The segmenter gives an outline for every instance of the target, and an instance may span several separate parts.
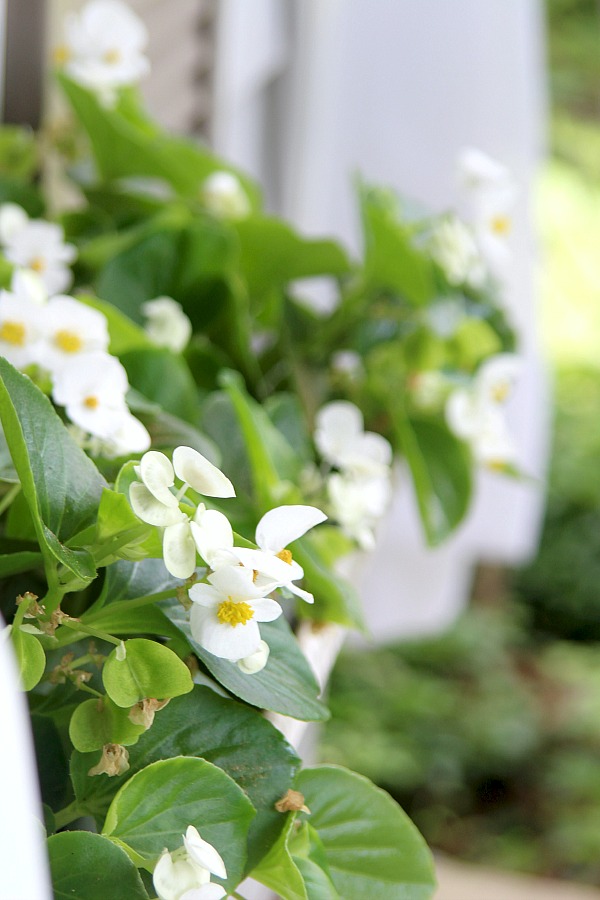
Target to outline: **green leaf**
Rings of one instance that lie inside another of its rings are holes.
[[[317,831],[323,846],[331,878],[337,891],[344,900],[364,900],[369,897],[384,897],[388,900],[427,900],[433,896],[435,885],[433,862],[425,842],[411,821],[390,796],[363,777],[340,767],[322,766],[302,771],[297,780],[297,786],[311,812],[310,823]]]
[[[348,552],[349,548],[345,538],[338,529],[332,526],[320,526],[293,544],[293,556],[304,570],[304,584],[315,596],[315,606],[302,606],[299,614],[321,621],[335,622],[353,628],[364,630],[365,626],[360,595],[353,585],[335,573],[335,563]],[[340,555],[336,557],[336,549]]]
[[[295,815],[291,814],[287,817],[286,826],[277,841],[258,866],[251,871],[252,878],[274,891],[283,900],[309,900],[303,877],[289,850],[288,842],[295,825]]]
[[[246,854],[246,839],[250,823],[254,815],[254,808],[242,790],[225,772],[205,760],[179,757],[153,763],[129,779],[120,789],[109,808],[103,832],[122,841],[143,857],[149,859],[158,856],[164,847],[172,851],[182,845],[182,835],[189,825],[195,825],[202,837],[215,847],[224,860],[228,876],[225,885],[230,889],[236,886],[243,876]]]
[[[128,718],[129,710],[120,708],[108,698],[103,699],[91,699],[83,702],[74,710],[69,726],[69,736],[74,747],[80,752],[88,752],[100,749],[106,744],[111,743],[121,744],[127,746],[135,743],[144,731],[144,726],[132,723]]]
[[[411,471],[422,523],[428,543],[432,546],[439,544],[454,530],[464,517],[468,509],[472,491],[472,465],[470,453],[466,445],[452,434],[444,424],[435,420],[398,418],[397,423],[400,444]]]
[[[303,237],[293,230],[288,224],[274,217],[252,216],[234,223],[240,239],[242,272],[247,282],[251,297],[260,299],[274,289],[282,287],[291,280],[322,275],[338,277],[349,273],[350,265],[347,255],[341,246],[332,240],[316,240]]]
[[[100,102],[93,92],[89,91],[61,75],[60,83],[82,126],[88,133],[98,168],[102,176],[107,180],[132,176],[146,176],[164,179],[180,194],[195,198],[204,179],[214,171],[233,171],[241,181],[251,201],[256,205],[258,200],[258,192],[251,180],[204,149],[186,140],[163,133],[151,120],[145,117],[136,102],[133,92],[121,95],[116,107],[108,107]]]
[[[29,691],[39,682],[44,673],[46,662],[45,652],[39,640],[34,634],[24,631],[19,627],[12,627],[10,633],[21,681],[24,690]]]
[[[120,357],[124,353],[134,350],[154,347],[153,343],[140,326],[135,323],[112,304],[104,301],[90,294],[79,294],[78,299],[87,305],[101,312],[106,318],[110,337],[109,352],[113,355]]]
[[[423,305],[433,296],[435,289],[434,272],[431,259],[413,244],[410,232],[398,219],[395,206],[388,192],[363,186],[359,189],[365,248],[365,259],[364,270],[367,283],[376,290],[392,290],[416,305]]]
[[[199,416],[199,406],[197,389],[187,364],[182,357],[165,348],[151,347],[131,350],[121,355],[121,361],[127,372],[130,385],[151,401],[158,404],[173,415],[195,424]]]
[[[18,551],[13,553],[5,554],[0,555],[0,577],[6,577],[28,571],[40,565],[43,559],[42,555],[38,552],[30,551]]]
[[[115,648],[105,661],[102,674],[105,688],[109,696],[118,706],[127,708],[144,699],[149,698],[165,699],[181,695],[192,690],[193,684],[188,666],[171,650],[158,642],[137,638],[127,640],[125,647],[126,654],[124,659],[119,659],[120,648]]]
[[[45,558],[50,554],[84,581],[91,580],[95,573],[91,556],[84,551],[73,551],[63,545],[67,541],[94,521],[101,492],[105,482],[93,463],[75,443],[47,399],[31,380],[17,371],[4,359],[0,359],[0,415],[6,438]]]
[[[55,900],[105,900],[109,897],[113,900],[148,900],[148,896],[136,867],[121,848],[103,836],[84,831],[71,831],[53,835],[48,840],[48,850],[54,896]]]
[[[79,808],[98,817],[104,815],[117,789],[134,774],[155,761],[176,756],[201,757],[223,769],[246,793],[257,810],[248,835],[248,869],[257,864],[277,838],[286,822],[285,816],[275,810],[275,804],[290,788],[298,766],[298,758],[278,730],[255,710],[233,700],[222,697],[205,687],[195,686],[193,692],[174,699],[156,715],[153,725],[129,751],[130,769],[123,776],[103,779],[86,775],[96,760],[92,755],[76,753],[72,756],[71,769],[73,784]]]
[[[124,494],[105,488],[102,493],[98,510],[95,539],[95,546],[92,551],[100,554],[103,566],[117,558],[132,560],[138,560],[150,557],[162,557],[162,546],[157,529],[142,522],[135,514]],[[106,556],[112,544],[114,548],[114,554]]]
[[[340,900],[340,897],[329,877],[318,864],[309,858],[299,857],[293,856],[294,862],[303,878],[308,900]]]
[[[318,698],[320,688],[309,665],[283,616],[273,622],[261,624],[261,636],[270,646],[270,655],[266,668],[253,675],[244,675],[234,663],[212,655],[202,648],[192,637],[189,625],[189,617],[179,604],[168,601],[160,605],[162,609],[187,638],[194,652],[217,680],[233,694],[253,706],[274,711],[305,721],[324,721],[330,716],[327,708]]]

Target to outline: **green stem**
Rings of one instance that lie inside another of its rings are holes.
[[[12,486],[5,494],[0,501],[0,516],[8,508],[21,490],[21,484],[17,483]]]
[[[104,695],[96,690],[90,687],[84,683],[78,684],[78,689],[89,693],[95,697],[99,699],[104,700]]]
[[[110,558],[122,548],[145,534],[148,528],[146,524],[140,523],[140,525],[126,530],[103,544],[102,548],[103,552],[98,555],[94,554],[94,560],[97,567],[101,566],[105,560]]]
[[[109,642],[117,646],[121,645],[121,640],[105,632],[78,621],[70,621],[67,619],[62,622],[62,626],[76,632],[92,635],[92,636],[104,641]]]
[[[78,806],[76,801],[74,801],[61,810],[55,813],[55,822],[57,831],[81,816],[82,814]]]
[[[130,610],[152,604],[163,600],[172,598],[176,592],[176,588],[171,589],[127,600],[122,600],[118,602],[118,610]],[[85,616],[85,622],[92,623],[96,618],[100,618],[105,614],[106,607],[102,607],[99,611],[90,613],[89,616]]]

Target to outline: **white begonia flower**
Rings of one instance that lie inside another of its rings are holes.
[[[268,661],[270,653],[269,645],[261,639],[259,647],[256,651],[248,656],[236,661],[236,665],[244,674],[251,675],[256,674],[264,669]]]
[[[347,474],[333,473],[328,477],[327,486],[332,516],[336,519],[344,533],[356,541],[361,549],[369,551],[375,548],[375,528],[388,506],[391,496],[391,487],[388,475],[358,476]]]
[[[193,584],[188,593],[193,604],[190,614],[190,625],[193,638],[206,650],[216,656],[234,661],[247,657],[259,650],[261,639],[258,623],[276,620],[283,611],[277,601],[264,597],[273,587],[261,588],[254,583],[252,570],[239,566],[223,566],[208,576],[208,583]]]
[[[259,550],[233,547],[231,551],[242,565],[255,572],[255,582],[259,585],[284,588],[309,603],[314,603],[314,595],[299,588],[293,582],[300,580],[305,575],[302,567],[293,559],[291,551],[286,546],[301,537],[310,529],[326,520],[326,514],[316,507],[300,505],[284,505],[273,509],[264,514],[256,528],[255,540]]]
[[[52,297],[44,307],[45,339],[38,362],[55,376],[68,362],[95,352],[105,354],[109,345],[109,335],[106,317],[100,312],[71,297],[63,295]]]
[[[356,352],[352,350],[340,350],[333,354],[331,361],[331,368],[337,373],[346,376],[352,380],[358,380],[364,376],[365,371],[361,356]]]
[[[518,357],[505,352],[490,358],[481,365],[469,387],[456,389],[449,397],[446,406],[446,419],[449,426],[456,435],[469,443],[477,460],[487,466],[498,467],[515,461],[516,449],[509,433],[502,407],[509,397],[522,365]]]
[[[486,270],[474,236],[470,229],[457,216],[449,215],[436,223],[430,242],[430,249],[433,256],[445,273],[449,283],[453,285],[467,284],[475,288],[481,287],[485,281],[486,275]]]
[[[8,235],[3,241],[3,251],[8,261],[21,268],[33,270],[40,276],[49,295],[58,294],[69,286],[72,280],[72,275],[69,265],[76,259],[77,253],[75,246],[64,242],[64,231],[59,225],[42,220],[30,220],[21,221],[21,227],[15,227],[14,221],[8,231]]]
[[[38,352],[41,340],[44,334],[39,305],[23,297],[18,298],[12,293],[2,290],[0,294],[0,355],[4,356],[12,365],[21,370],[38,361]]]
[[[392,460],[392,448],[388,441],[382,436],[376,433],[364,431],[364,422],[362,414],[358,407],[347,401],[334,401],[323,406],[317,413],[314,440],[319,451],[326,461],[346,472],[364,475],[384,474],[388,469]]]
[[[215,848],[209,843],[202,839],[198,831],[194,826],[190,825],[187,829],[183,839],[185,848],[189,857],[195,864],[204,868],[211,874],[215,875],[219,878],[226,879],[227,875],[226,868],[222,858]]]
[[[216,510],[208,509],[200,503],[190,524],[194,541],[200,555],[207,564],[214,570],[224,565],[234,565],[238,560],[232,553],[234,541],[233,531],[230,522],[224,514]]]
[[[135,514],[148,524],[164,528],[163,539],[163,556],[166,568],[175,578],[188,579],[196,569],[196,547],[193,528],[197,521],[191,522],[189,517],[179,509],[179,502],[189,486],[206,496],[228,497],[235,496],[234,488],[228,478],[203,456],[192,448],[183,446],[175,449],[172,463],[165,455],[157,451],[150,451],[143,456],[136,471],[141,481],[130,486],[130,501]],[[174,484],[175,475],[184,482],[175,495],[170,491]],[[195,514],[199,517],[207,511],[202,503]]]
[[[26,211],[20,205],[10,202],[0,204],[0,243],[5,244],[17,233],[25,228],[29,221],[29,217]]]
[[[48,293],[43,281],[37,273],[32,270],[26,269],[15,268],[12,274],[10,292],[18,299],[33,303],[39,306],[45,305],[48,299]]]
[[[177,353],[181,352],[187,345],[192,334],[192,326],[189,319],[182,309],[181,305],[171,298],[165,296],[143,303],[141,307],[143,313],[148,320],[145,326],[145,330],[149,337],[156,345],[167,348]]]
[[[516,195],[516,188],[511,174],[507,167],[475,148],[466,148],[459,156],[459,176],[465,191],[469,216],[481,254],[491,273],[500,280],[506,276],[512,257],[508,240],[512,227],[512,216]]]
[[[233,220],[245,218],[251,211],[250,201],[238,178],[231,173],[224,171],[217,171],[208,176],[201,186],[201,199],[204,204],[211,212],[220,217]]]
[[[99,93],[100,97],[109,103],[113,101],[116,89],[136,83],[149,73],[149,63],[143,52],[148,40],[148,33],[142,20],[124,3],[119,0],[91,0],[80,13],[73,13],[65,19],[65,42],[55,50],[55,61],[63,66],[69,77],[86,87]]]

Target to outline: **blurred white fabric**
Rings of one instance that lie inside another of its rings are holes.
[[[534,553],[539,531],[548,440],[548,397],[537,347],[535,309],[536,244],[531,219],[531,196],[536,169],[544,148],[545,99],[542,10],[540,0],[376,0],[290,0],[285,5],[275,0],[220,0],[216,52],[214,132],[215,149],[256,176],[265,185],[268,204],[309,234],[332,234],[356,250],[360,242],[351,178],[358,171],[367,181],[388,185],[438,211],[458,204],[455,163],[462,147],[475,146],[509,166],[520,188],[513,232],[514,263],[507,291],[507,305],[520,334],[525,370],[509,412],[522,470],[532,478],[519,483],[483,472],[479,478],[472,515],[450,542],[434,552],[425,548],[409,488],[401,491],[381,532],[381,547],[366,563],[363,590],[373,635],[383,639],[438,630],[448,624],[466,601],[473,563],[479,560],[517,564]]]

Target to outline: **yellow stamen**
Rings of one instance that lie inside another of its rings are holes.
[[[248,604],[242,601],[236,602],[229,598],[220,604],[217,613],[217,617],[222,624],[228,624],[234,627],[240,624],[244,625],[254,617],[254,611]]]
[[[53,51],[52,55],[54,63],[59,66],[63,66],[68,62],[71,57],[71,53],[69,49],[66,45],[58,45]]]
[[[46,268],[46,262],[44,258],[39,256],[35,257],[30,261],[29,266],[31,269],[39,274],[43,273]]]
[[[103,55],[103,61],[110,65],[118,63],[121,59],[121,54],[119,50],[115,48],[113,48],[106,51]]]
[[[99,401],[97,397],[93,395],[88,395],[83,401],[83,405],[89,409],[96,409],[99,405]]]
[[[275,555],[280,559],[290,565],[292,564],[293,557],[291,551],[284,549]]]
[[[497,403],[504,403],[508,397],[510,392],[510,384],[507,382],[501,382],[493,387],[491,392],[493,400]]]
[[[26,339],[26,327],[20,322],[5,320],[0,327],[0,340],[4,341],[15,346],[24,346]]]
[[[491,228],[493,232],[499,235],[504,236],[511,232],[512,224],[510,217],[503,215],[499,215],[492,218],[491,223]]]
[[[63,329],[56,332],[54,336],[54,342],[56,346],[64,352],[69,353],[77,353],[83,348],[83,342],[77,333],[74,332],[67,329]]]

